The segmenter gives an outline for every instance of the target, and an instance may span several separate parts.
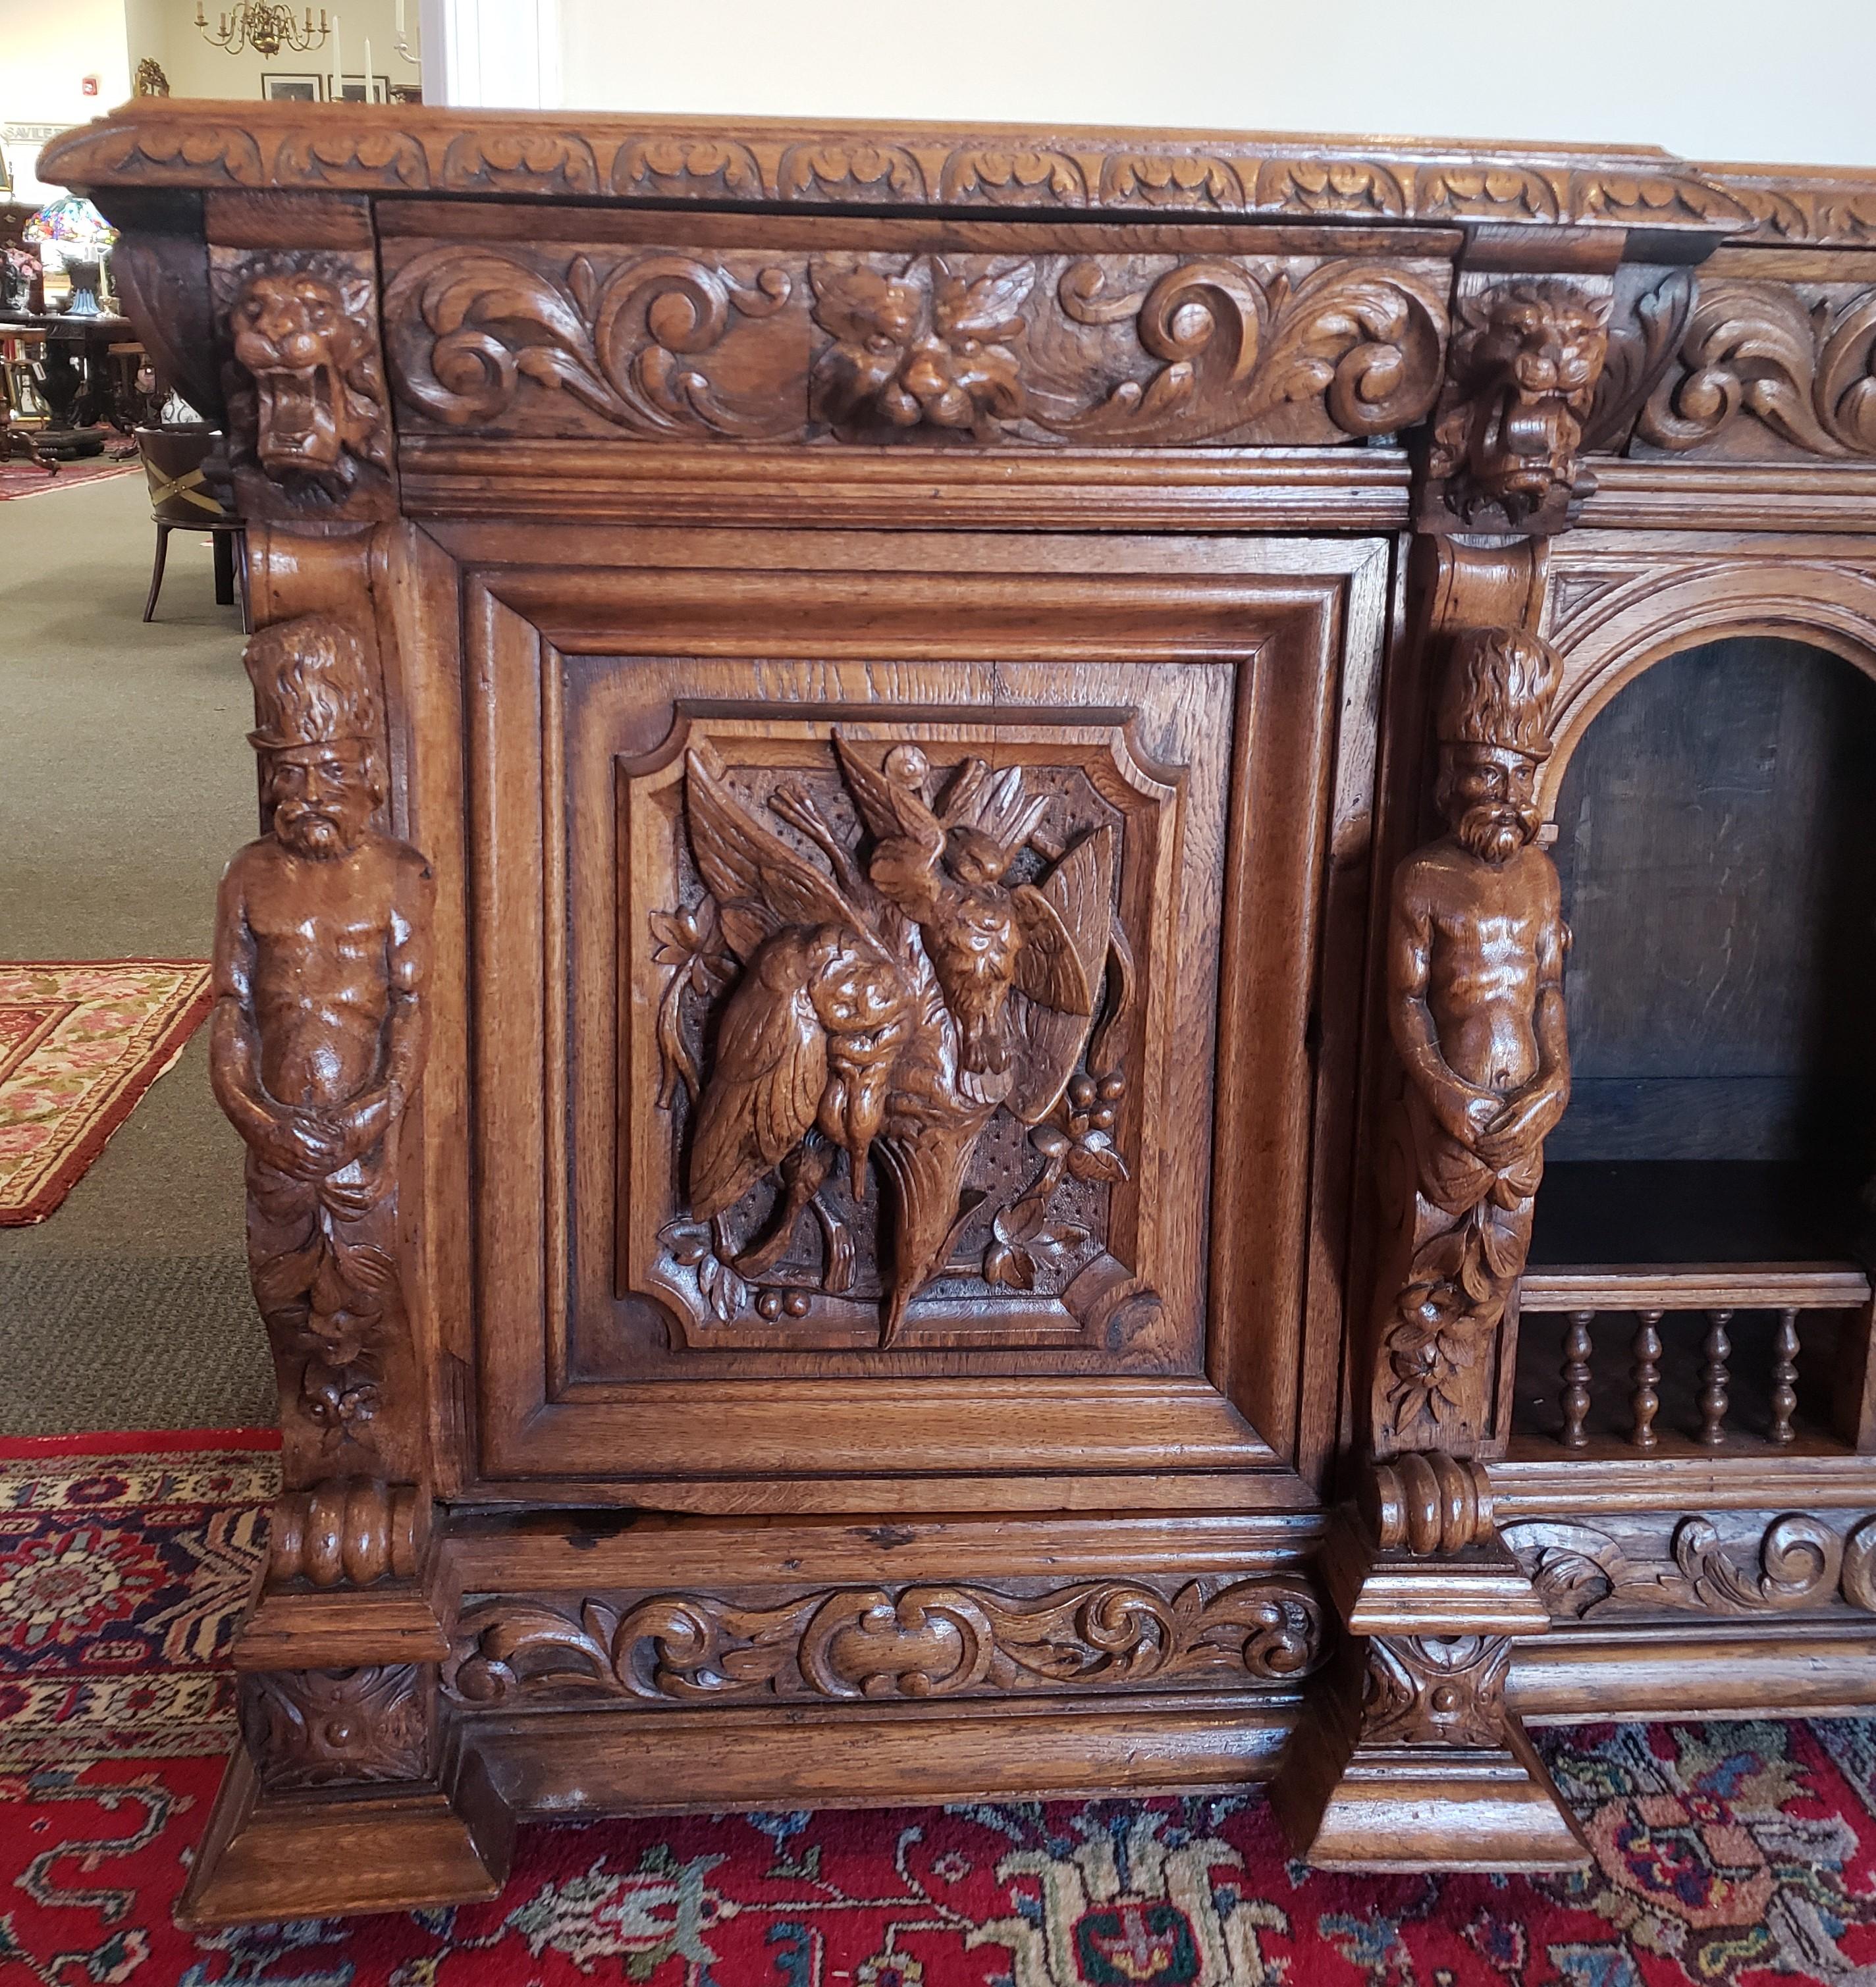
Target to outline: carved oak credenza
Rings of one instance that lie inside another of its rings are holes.
[[[1691,165],[1662,153],[1109,132],[838,129],[147,102],[56,142],[39,170],[87,191],[122,229],[118,287],[167,378],[228,430],[251,542],[262,834],[231,863],[218,910],[214,1083],[247,1145],[252,1280],[279,1374],[285,1476],[265,1578],[238,1644],[243,1735],[186,1907],[203,1924],[491,1896],[517,1817],[1233,1787],[1265,1776],[1299,1850],[1350,1868],[1564,1867],[1584,1855],[1520,1721],[1843,1710],[1876,1703],[1876,1392],[1867,1258],[1876,1149],[1876,177]]]

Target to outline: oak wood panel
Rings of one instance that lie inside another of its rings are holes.
[[[702,1812],[783,1800],[791,1807],[875,1806],[882,1779],[908,1801],[940,1802],[962,1799],[1071,1799],[1241,1788],[1268,1778],[1295,1714],[1291,1703],[1186,1702],[1175,1699],[1146,1706],[1065,1712],[1044,1704],[1000,1705],[995,1715],[926,1719],[844,1705],[834,1714],[796,1709],[782,1725],[734,1711],[667,1714],[629,1720],[589,1713],[477,1722],[477,1740],[494,1784],[519,1814],[541,1817],[572,1813]]]

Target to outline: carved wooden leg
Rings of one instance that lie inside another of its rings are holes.
[[[1349,1631],[1338,1662],[1319,1680],[1273,1788],[1273,1802],[1294,1847],[1318,1867],[1378,1871],[1550,1870],[1580,1867],[1588,1857],[1582,1838],[1504,1695],[1515,1638],[1546,1631],[1548,1613],[1493,1527],[1489,1488],[1482,1466],[1437,1455],[1406,1456],[1376,1468],[1365,1514],[1342,1519],[1325,1554],[1324,1576]]]
[[[458,1753],[440,1715],[435,1664],[384,1663],[339,1669],[251,1672],[242,1678],[241,1737],[177,1914],[185,1926],[219,1925],[485,1901],[498,1894],[506,1877],[513,1818],[472,1753]]]

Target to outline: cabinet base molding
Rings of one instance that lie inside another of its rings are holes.
[[[498,1896],[506,1881],[512,1845],[513,1817],[473,1755],[464,1759],[450,1792],[437,1784],[372,1786],[287,1796],[266,1793],[244,1748],[238,1746],[222,1784],[208,1832],[176,1914],[178,1924],[191,1929],[488,1901]]]
[[[1278,1778],[1272,1796],[1291,1841],[1315,1867],[1377,1873],[1496,1870],[1526,1873],[1576,1869],[1589,1861],[1588,1850],[1521,1727],[1511,1719],[1503,1746],[1460,1751],[1360,1744],[1347,1737],[1336,1752],[1314,1742],[1326,1736],[1306,1722],[1296,1741],[1298,1770]]]

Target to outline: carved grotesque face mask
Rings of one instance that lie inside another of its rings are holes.
[[[381,794],[370,750],[362,741],[347,740],[292,747],[273,754],[270,784],[275,835],[282,845],[296,854],[321,861],[347,855],[362,842]]]
[[[1537,764],[1523,754],[1489,746],[1447,745],[1440,802],[1460,845],[1478,859],[1496,865],[1506,862],[1536,838],[1540,823],[1533,799]]]
[[[268,470],[329,475],[340,467],[349,415],[341,359],[355,335],[329,286],[287,275],[259,277],[249,284],[234,311],[235,355],[255,380],[258,397],[257,452]]]

